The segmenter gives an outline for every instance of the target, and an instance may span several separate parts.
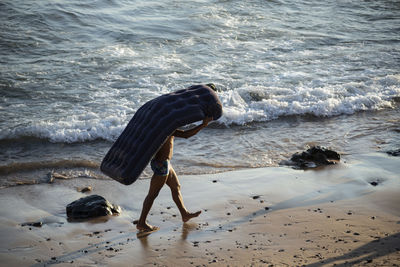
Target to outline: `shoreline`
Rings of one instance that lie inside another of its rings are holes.
[[[374,151],[384,152],[396,149],[399,142],[399,125],[400,109],[397,103],[395,108],[376,111],[364,111],[349,115],[344,114],[331,117],[315,117],[308,115],[295,115],[265,122],[257,122],[223,128],[212,126],[202,130],[196,136],[189,139],[176,139],[172,163],[178,175],[197,175],[218,173],[242,169],[279,166],[281,162],[289,159],[294,153],[303,151],[312,146],[319,146],[328,148],[338,152],[346,158]],[[37,139],[30,137],[19,140],[0,140],[0,157],[4,158],[0,166],[0,176],[4,175],[5,179],[1,179],[0,187],[5,187],[19,183],[36,183],[47,182],[47,175],[53,170],[71,178],[82,176],[90,176],[94,178],[105,178],[99,170],[99,166],[104,156],[112,145],[112,142],[100,139],[81,143],[53,143],[46,139]],[[151,169],[147,167],[143,171],[141,178],[151,177],[152,173]]]
[[[336,264],[340,266],[384,266],[388,264],[400,265],[400,205],[399,188],[400,159],[380,153],[360,154],[358,159],[352,159],[347,162],[317,170],[300,171],[285,167],[273,167],[240,170],[208,175],[180,175],[183,197],[186,207],[191,211],[201,210],[202,214],[187,223],[183,223],[166,187],[162,189],[151,210],[148,219],[151,224],[159,226],[160,230],[144,237],[138,238],[136,229],[132,222],[139,217],[142,203],[148,188],[148,179],[139,180],[130,186],[124,186],[115,181],[78,178],[69,180],[57,180],[52,184],[40,184],[2,188],[0,196],[2,204],[0,212],[2,243],[0,247],[1,266],[45,266],[59,264],[63,266],[115,266],[119,265],[140,266],[192,266],[213,265],[218,266],[281,265],[329,266]],[[121,216],[109,216],[82,222],[68,222],[65,212],[66,204],[89,194],[98,194],[122,208]],[[76,188],[92,185],[93,191],[88,193],[79,193]],[[41,221],[42,227],[24,226],[20,224]]]

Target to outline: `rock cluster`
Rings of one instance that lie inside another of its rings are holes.
[[[313,168],[326,165],[336,164],[340,159],[340,154],[332,150],[327,149],[323,147],[315,146],[317,147],[312,147],[305,151],[301,153],[296,153],[292,156],[290,160],[290,164],[300,169]]]

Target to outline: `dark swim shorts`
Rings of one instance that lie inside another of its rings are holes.
[[[153,171],[155,175],[162,176],[167,176],[169,173],[169,162],[168,160],[162,161],[158,161],[154,159],[152,159],[151,162],[151,168]]]

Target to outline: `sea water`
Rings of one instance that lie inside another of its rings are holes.
[[[157,96],[195,84],[214,82],[224,109],[223,116],[197,135],[187,140],[176,140],[175,153],[172,163],[178,174],[199,174],[254,167],[275,166],[295,153],[313,145],[330,147],[344,155],[388,150],[399,147],[400,117],[399,105],[400,89],[400,2],[383,0],[373,1],[315,1],[258,0],[246,1],[221,0],[167,1],[104,0],[84,1],[72,0],[42,1],[3,0],[0,4],[0,170],[2,186],[12,184],[21,177],[21,173],[40,169],[81,168],[87,176],[97,169],[105,154],[139,107]],[[152,174],[146,169],[143,178]],[[39,179],[37,173],[28,179]]]

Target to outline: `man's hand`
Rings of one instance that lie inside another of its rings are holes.
[[[211,117],[207,117],[203,119],[203,124],[202,122],[203,127],[206,127],[211,120],[212,122],[213,118]]]

